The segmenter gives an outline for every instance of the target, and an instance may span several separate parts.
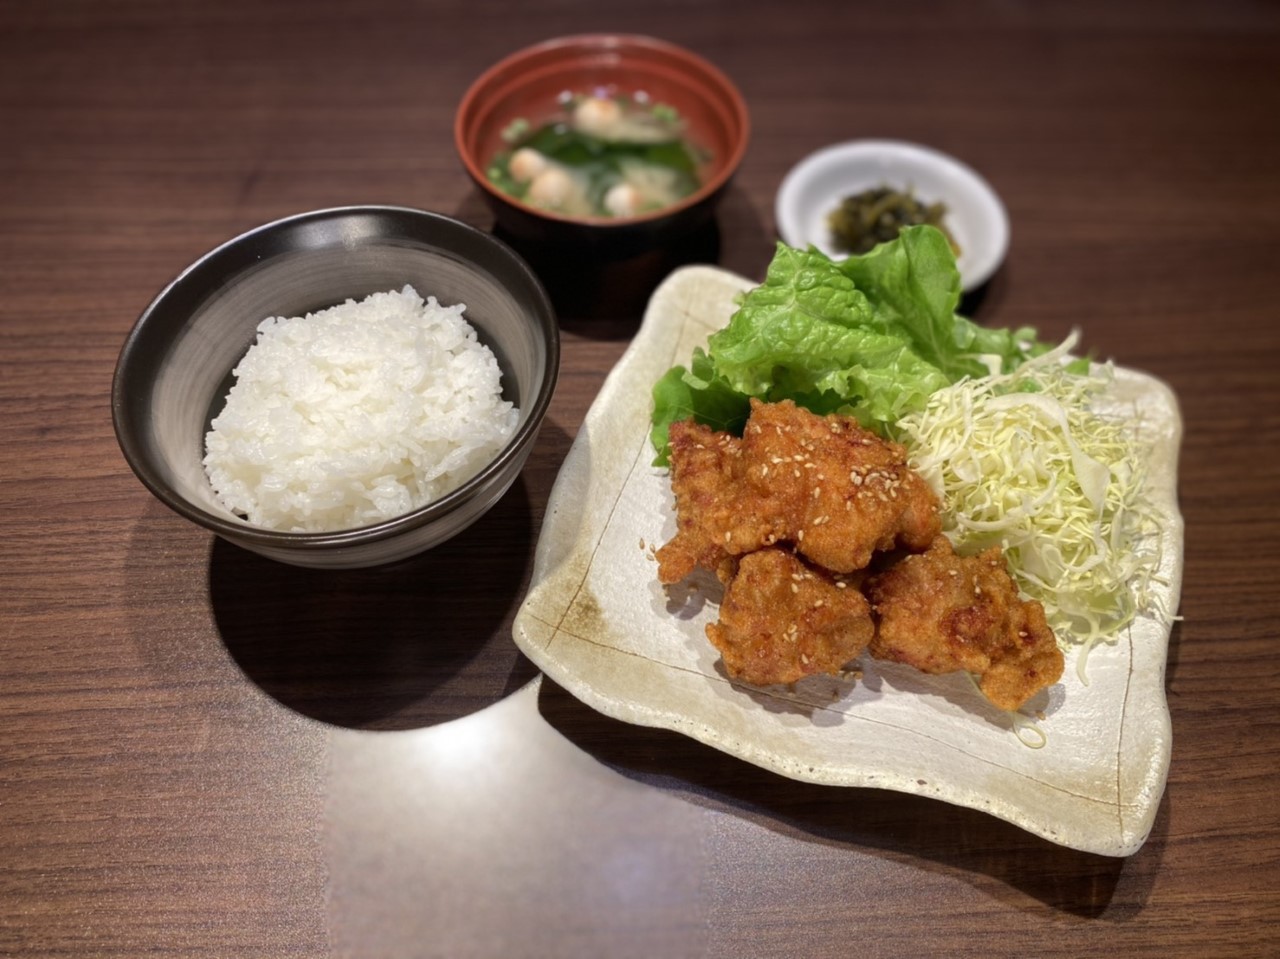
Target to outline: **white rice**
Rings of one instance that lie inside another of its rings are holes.
[[[368,525],[419,508],[456,488],[491,461],[516,429],[518,409],[501,398],[501,375],[494,356],[463,317],[464,305],[444,307],[406,285],[403,290],[380,293],[301,317],[265,319],[258,327],[258,338],[233,372],[237,380],[206,438],[205,468],[219,503],[255,525],[287,531],[331,531]]]

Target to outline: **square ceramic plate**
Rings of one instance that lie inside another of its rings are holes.
[[[674,502],[666,469],[652,466],[649,421],[652,383],[726,323],[750,281],[718,269],[699,266],[676,271],[655,291],[635,341],[606,381],[561,469],[538,543],[532,586],[517,616],[514,635],[520,648],[552,679],[588,705],[616,719],[679,731],[734,756],[796,779],[838,786],[877,787],[928,796],[990,813],[1059,844],[1115,857],[1132,854],[1146,839],[1165,785],[1170,754],[1170,722],[1163,688],[1169,624],[1144,618],[1090,656],[1087,687],[1077,677],[1072,655],[1062,682],[1033,700],[1047,742],[1031,749],[1018,738],[1007,715],[986,703],[966,675],[931,676],[863,656],[860,680],[812,677],[789,688],[755,689],[730,682],[703,630],[716,616],[721,589],[711,574],[666,589],[658,583],[652,551],[675,533]],[[1113,401],[1127,408],[1155,446],[1150,474],[1165,526],[1161,579],[1166,609],[1176,611],[1182,577],[1182,522],[1176,505],[1176,471],[1181,425],[1175,397],[1163,383],[1141,373],[1118,369]]]

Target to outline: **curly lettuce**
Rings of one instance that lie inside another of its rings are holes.
[[[898,238],[865,254],[834,262],[816,249],[802,250],[779,243],[763,283],[743,295],[727,326],[710,337],[705,351],[697,350],[689,366],[674,366],[655,384],[652,438],[659,466],[667,464],[669,423],[691,417],[716,429],[741,432],[752,396],[771,402],[788,399],[817,413],[840,412],[882,432],[907,414],[921,410],[932,393],[965,377],[1011,371],[1040,349],[1033,330],[986,329],[957,314],[962,285],[952,249],[943,233],[932,226],[903,229]]]

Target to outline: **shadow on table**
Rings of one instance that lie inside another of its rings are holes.
[[[1176,620],[1172,623],[1167,648],[1165,674],[1165,684],[1166,690],[1174,689],[1180,660],[1182,632],[1183,620]]]
[[[526,243],[496,227],[493,234],[520,253],[539,277],[553,302],[562,329],[591,339],[616,340],[632,338],[638,328],[651,294],[666,277],[679,268],[693,264],[717,264],[720,256],[721,236],[719,224],[714,220],[673,245],[620,259],[583,250],[552,245]]]
[[[216,538],[209,561],[209,590],[214,617],[226,649],[246,676],[277,701],[298,713],[338,726],[368,729],[402,729],[428,726],[464,716],[501,699],[530,680],[537,671],[511,643],[509,625],[531,572],[534,531],[528,489],[520,478],[496,505],[464,533],[428,552],[391,566],[359,570],[319,570],[296,568],[269,560]]]
[[[474,189],[450,215],[480,229],[487,230],[516,250],[538,275],[554,304],[562,329],[593,340],[625,340],[635,335],[652,292],[669,274],[683,266],[698,264],[716,265],[749,276],[762,278],[774,243],[744,192],[731,185],[719,204],[715,217],[701,228],[665,246],[625,257],[578,247],[524,241],[497,227],[484,201]]]
[[[679,734],[615,721],[595,712],[544,676],[538,708],[551,725],[589,754],[628,778],[685,795],[697,804],[730,810],[737,816],[802,840],[869,850],[890,859],[907,858],[943,872],[956,872],[997,899],[1007,899],[1009,888],[1060,911],[1083,917],[1122,921],[1138,913],[1148,898],[1161,855],[1167,811],[1162,803],[1149,844],[1129,860],[1106,857],[1057,846],[987,814],[923,797],[876,789],[846,789],[794,781],[727,755]]]

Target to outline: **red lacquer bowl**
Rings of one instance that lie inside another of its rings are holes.
[[[671,43],[638,35],[592,34],[553,39],[519,51],[492,66],[474,82],[462,99],[455,120],[455,144],[466,169],[494,213],[498,224],[514,238],[533,242],[574,245],[613,252],[640,252],[670,241],[705,224],[741,162],[749,137],[749,116],[742,96],[726,75],[702,57]],[[568,217],[522,203],[490,184],[486,171],[495,154],[507,147],[501,132],[520,117],[535,123],[554,113],[560,94],[601,91],[617,94],[645,93],[654,101],[672,105],[684,119],[688,140],[708,154],[698,190],[675,205],[637,217]]]

